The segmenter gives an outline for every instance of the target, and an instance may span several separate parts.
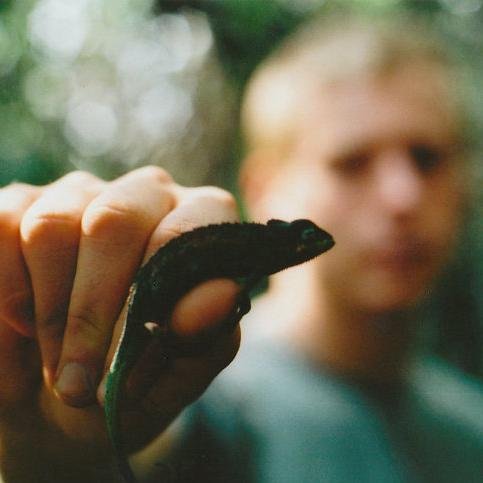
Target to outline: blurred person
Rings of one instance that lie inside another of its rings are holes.
[[[249,211],[256,220],[310,218],[333,234],[337,246],[314,262],[276,274],[246,320],[247,336],[237,359],[158,441],[135,458],[136,470],[142,481],[273,482],[359,482],[480,481],[483,473],[483,398],[481,385],[441,361],[419,356],[413,342],[418,323],[413,309],[430,288],[457,241],[465,203],[466,182],[460,105],[454,92],[452,69],[437,45],[404,23],[368,23],[347,19],[329,28],[316,22],[305,27],[259,68],[248,87],[242,116],[248,148],[239,179]],[[238,219],[232,196],[215,188],[182,188],[158,168],[143,168],[109,183],[84,173],[73,173],[43,188],[15,184],[0,191],[1,222],[0,266],[0,346],[0,464],[6,481],[117,481],[111,465],[101,409],[95,402],[96,389],[109,362],[123,318],[119,315],[136,268],[156,249],[178,233],[199,225]],[[177,358],[126,420],[133,452],[164,430],[188,404],[197,398],[236,354],[240,334],[238,328],[195,357]],[[222,321],[231,313],[239,289],[233,281],[217,280],[202,284],[180,300],[173,313],[172,328],[187,339]],[[97,396],[102,403],[102,383]]]
[[[343,18],[312,21],[257,69],[247,89],[242,116],[248,151],[240,175],[240,184],[250,213],[256,219],[309,217],[333,234],[337,246],[316,261],[272,276],[268,289],[245,318],[245,342],[235,362],[212,385],[191,416],[198,424],[195,441],[203,435],[189,457],[198,462],[198,475],[206,470],[206,481],[314,482],[479,481],[483,472],[483,386],[441,360],[422,353],[416,342],[419,328],[418,303],[431,292],[432,285],[454,249],[468,203],[468,166],[465,157],[464,109],[456,73],[438,42],[422,25],[396,20],[366,21]]]

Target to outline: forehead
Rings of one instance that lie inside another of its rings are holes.
[[[329,85],[319,86],[314,85],[308,89],[304,108],[300,110],[296,138],[299,145],[315,148],[322,152],[361,145],[376,145],[411,142],[426,142],[436,144],[447,144],[456,141],[458,128],[457,115],[449,89],[449,82],[442,71],[433,66],[423,64],[400,67],[394,72],[335,82]]]

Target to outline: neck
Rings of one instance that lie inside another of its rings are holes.
[[[307,340],[301,342],[314,360],[330,368],[335,372],[364,381],[376,383],[395,383],[402,379],[405,367],[405,362],[411,338],[411,331],[406,315],[401,313],[393,313],[380,315],[366,314],[347,307],[326,306],[320,312],[318,336],[313,342]]]
[[[290,283],[282,278],[275,280],[266,297],[266,303],[262,304],[271,314],[264,314],[264,319],[275,321],[270,332],[277,338],[282,339],[300,351],[314,363],[346,377],[377,384],[396,383],[403,378],[405,363],[412,336],[412,329],[406,313],[398,312],[379,314],[365,313],[328,296],[318,285],[308,283],[308,274],[301,270],[290,274]],[[297,290],[293,287],[304,287]]]

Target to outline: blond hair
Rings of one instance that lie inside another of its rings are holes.
[[[427,25],[411,18],[370,18],[339,16],[324,18],[316,18],[304,25],[274,52],[255,72],[247,88],[243,105],[241,123],[248,149],[265,148],[286,153],[292,142],[298,117],[315,89],[344,80],[355,79],[365,76],[379,76],[393,72],[402,66],[417,62],[434,65],[450,73],[452,62],[447,58],[441,39],[429,35]],[[443,75],[444,81],[448,85],[448,75]]]

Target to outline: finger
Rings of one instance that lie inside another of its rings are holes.
[[[31,337],[35,335],[33,308],[33,299],[29,275],[22,255],[20,237],[20,224],[24,213],[41,192],[40,188],[21,184],[13,184],[0,190],[0,319],[7,323],[22,335]]]
[[[52,385],[55,371],[60,355],[68,307],[75,273],[82,214],[88,204],[101,190],[105,183],[89,173],[76,171],[71,173],[45,188],[41,196],[26,211],[21,224],[22,249],[30,275],[34,296],[36,328],[41,351],[45,378],[48,386]]]
[[[129,451],[134,451],[164,430],[174,420],[181,410],[201,396],[213,380],[234,358],[240,345],[240,331],[238,327],[234,332],[219,339],[210,352],[203,357],[191,358],[182,358],[174,360],[172,370],[167,374],[162,374],[149,392],[137,406],[126,410],[122,417],[122,422],[125,433],[132,436],[130,441],[126,441]]]
[[[67,318],[67,322],[55,386],[56,393],[69,405],[83,406],[95,401],[95,391],[111,339],[113,327],[125,299],[135,271],[141,261],[148,239],[161,218],[173,208],[174,200],[171,190],[171,182],[162,169],[149,167],[134,171],[113,182],[86,208],[81,224],[81,235],[77,266]]]
[[[143,410],[150,414],[159,414],[168,419],[162,423],[168,423],[183,408],[198,398],[206,389],[211,382],[234,358],[239,348],[240,342],[240,329],[238,325],[232,333],[221,336],[207,353],[200,357],[190,357],[175,359],[173,363],[173,367],[169,374],[160,376],[157,383],[151,389],[142,404]]]
[[[148,373],[150,369],[156,369],[156,359],[152,360],[152,366],[136,367],[129,380],[140,377],[142,382],[137,381],[137,387],[129,386],[129,406],[123,408],[122,418],[123,432],[129,435],[126,445],[127,452],[135,450],[165,429],[181,410],[200,396],[220,371],[232,361],[238,350],[240,342],[240,329],[238,325],[230,332],[223,332],[211,345],[209,351],[195,357],[174,357],[167,371],[165,366],[162,371]],[[213,306],[226,298],[232,302],[236,299],[237,286],[231,281],[219,280],[215,282],[209,282],[192,291],[180,301],[180,315],[199,309],[204,311],[209,300]],[[220,294],[207,301],[208,292],[199,297],[204,290],[212,291],[208,286],[213,283],[219,284]],[[231,313],[231,303],[226,303],[223,311],[218,314],[222,321],[226,315]],[[99,394],[99,398],[102,404],[104,394]],[[149,386],[142,386],[148,379],[150,382]],[[219,325],[220,319],[213,322]],[[137,390],[143,392],[133,393]],[[225,281],[226,287],[222,288]],[[220,293],[226,290],[226,294]]]
[[[153,232],[147,245],[144,261],[148,260],[159,248],[175,237],[196,227],[213,223],[234,222],[239,219],[236,202],[231,194],[216,187],[186,188],[175,185],[173,189],[176,207],[164,217]],[[109,366],[116,350],[118,341],[124,325],[126,313],[125,307],[117,322],[106,362],[106,371]],[[190,323],[189,316],[185,323]]]
[[[232,315],[234,307],[238,300],[238,296],[240,292],[240,286],[232,280],[228,279],[215,279],[201,284],[197,287],[186,294],[176,306],[172,316],[171,325],[172,330],[178,338],[195,339],[204,333],[210,332],[228,317]]]
[[[176,200],[176,209],[172,211],[161,221],[152,235],[146,250],[145,262],[159,247],[164,245],[171,239],[197,227],[216,223],[231,222],[235,222],[239,220],[239,215],[236,202],[233,196],[228,192],[216,187],[187,188],[176,185],[173,190]]]
[[[166,348],[166,340],[154,337],[152,342],[134,368],[127,382],[127,394],[130,400],[135,401],[143,397],[158,378],[171,368],[165,362],[166,351],[169,350],[170,364],[179,358],[184,358],[188,355],[194,357],[199,356],[201,361],[207,354],[212,352],[219,339],[225,337],[227,331],[222,331],[221,327],[227,322],[227,318],[233,319],[233,307],[237,299],[240,288],[234,281],[226,279],[217,279],[203,283],[186,294],[178,303],[173,313],[171,328],[173,336],[170,340],[170,346]],[[234,332],[241,317],[237,317],[238,321],[230,320],[228,332]]]

